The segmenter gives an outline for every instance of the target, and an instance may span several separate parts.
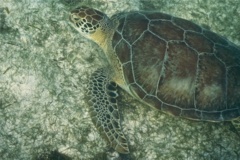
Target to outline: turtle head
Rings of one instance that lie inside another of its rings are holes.
[[[97,10],[88,7],[82,6],[84,7],[79,7],[75,9],[70,12],[70,16],[69,18],[72,26],[85,37],[90,39],[94,41],[100,45],[105,42],[106,37],[111,29],[112,28],[111,21],[105,14]]]

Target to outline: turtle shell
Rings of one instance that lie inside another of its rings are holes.
[[[197,120],[216,121],[230,120],[240,116],[240,48],[230,42],[224,38],[189,21],[169,15],[157,12],[130,12],[128,13],[115,15],[112,19],[117,19],[118,25],[112,39],[112,46],[120,61],[122,68],[125,81],[130,90],[132,95],[136,95],[137,98],[149,105],[168,113],[175,115]]]

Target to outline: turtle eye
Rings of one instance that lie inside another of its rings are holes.
[[[81,19],[79,18],[72,18],[76,21],[79,21]]]

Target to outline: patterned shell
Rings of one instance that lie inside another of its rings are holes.
[[[115,15],[111,19],[117,19],[119,24],[113,36],[112,45],[121,63],[125,80],[132,93],[138,96],[140,100],[165,112],[175,115],[197,120],[216,121],[230,120],[240,116],[240,48],[239,48],[224,38],[189,21],[171,16],[166,14],[153,12],[130,12],[130,13]]]

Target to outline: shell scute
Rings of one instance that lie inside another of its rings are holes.
[[[168,14],[156,12],[146,12],[144,13],[145,12],[141,13],[148,18],[146,19],[153,20],[161,20],[159,19],[164,20],[171,20],[172,18],[172,16]]]
[[[208,119],[210,121],[217,121],[215,120],[219,121],[223,121],[224,119],[221,112],[203,112],[201,116],[202,121],[203,120]]]
[[[203,29],[205,30],[203,30],[203,35],[212,41],[217,44],[223,45],[227,46],[225,45],[228,45],[228,41],[224,38],[208,30]]]
[[[157,97],[147,94],[144,98],[144,101],[148,104],[155,107],[156,108],[160,110],[161,110],[161,109],[163,102],[158,99]]]
[[[123,18],[119,20],[119,25],[117,29],[118,32],[122,32],[123,28],[125,23],[124,23],[126,19],[127,18]]]
[[[157,95],[159,99],[164,99],[162,98],[167,97],[165,101],[167,103],[178,105],[180,107],[185,107],[189,108],[194,107],[194,96],[195,84],[196,74],[197,70],[198,56],[197,52],[186,46],[184,42],[178,42],[180,43],[174,42],[169,42],[168,47],[167,57],[166,61],[164,65],[165,66],[164,71],[164,76],[159,80]],[[172,96],[173,94],[179,96]]]
[[[222,116],[224,120],[228,119],[230,119],[228,120],[233,119],[239,116],[240,112],[240,109],[238,108],[234,108],[236,109],[232,109],[226,110],[222,112]]]
[[[127,44],[125,40],[121,40],[119,44],[116,46],[115,50],[118,50],[117,54],[121,63],[126,63],[130,61],[131,61],[131,57],[130,52],[131,54],[131,49],[128,43]]]
[[[227,98],[228,96],[227,100],[228,108],[230,108],[234,106],[240,106],[240,100],[239,102],[240,92],[240,74],[238,74],[240,70],[240,66],[234,66],[236,67],[232,67],[228,68],[227,73],[227,77],[228,81],[227,86]]]
[[[135,83],[134,77],[132,76],[134,76],[132,68],[132,64],[131,63],[127,63],[123,65],[123,68],[124,76],[129,77],[125,79],[127,84],[130,84]]]
[[[212,53],[213,51],[213,49],[214,43],[213,43],[209,40],[204,37],[201,33],[198,33],[190,31],[186,31],[185,36],[185,40],[187,44],[191,47],[195,49],[200,53],[203,52]]]
[[[196,75],[198,59],[198,53],[194,50],[191,48],[186,46],[184,42],[169,42],[168,45],[168,62],[166,65],[172,68],[169,68],[169,74],[175,74],[170,76],[175,76],[184,78],[189,76],[193,77]],[[172,70],[177,71],[175,72],[171,72]],[[166,72],[168,72],[167,70]]]
[[[166,42],[153,35],[149,32],[145,32],[143,36],[137,42],[132,45],[132,62],[134,74],[136,77],[136,83],[138,83],[146,92],[151,93],[155,93],[157,88],[156,88],[158,81],[155,80],[160,77],[161,73],[160,71],[162,67],[163,69],[163,61],[166,50]],[[151,54],[144,54],[146,53],[150,51],[148,50],[151,50]],[[151,72],[148,71],[151,70]],[[138,60],[141,59],[140,61]]]
[[[217,110],[219,110],[218,111],[227,109],[226,98],[226,86],[227,82],[226,75],[226,69],[223,63],[217,59],[214,55],[210,55],[204,54],[206,55],[200,55],[199,58],[199,65],[198,74],[197,87],[195,95],[197,104],[196,107],[202,110],[210,111]]]
[[[236,66],[240,66],[240,55],[239,55],[237,50],[234,47],[230,46],[225,46],[217,44],[215,46],[215,53],[216,57],[220,59],[226,66],[227,67]]]
[[[182,110],[181,116],[186,117],[188,117],[190,119],[202,119],[202,112],[198,110],[193,109],[190,109],[186,110]]]
[[[147,30],[148,26],[148,21],[143,15],[136,13],[135,13],[128,16],[127,15],[126,22],[124,24],[124,30],[122,32],[123,38],[129,42],[131,44],[137,40],[141,35],[142,34]],[[139,20],[140,19],[142,20]]]
[[[174,115],[175,116],[180,116],[182,111],[182,109],[178,107],[174,106],[164,103],[163,103],[161,107],[161,111],[168,113],[170,113]]]
[[[192,22],[181,18],[173,17],[172,20],[174,24],[178,26],[184,30],[196,32],[200,33],[202,32],[202,28],[198,25]]]
[[[157,21],[151,21],[149,27],[150,31],[151,31],[157,35],[165,40],[181,40],[183,39],[184,31],[178,27],[174,25],[173,24],[171,21],[167,21],[159,20]]]
[[[136,92],[136,93],[140,99],[143,99],[146,95],[147,93],[140,87],[135,83],[130,85],[130,89],[135,92]]]

